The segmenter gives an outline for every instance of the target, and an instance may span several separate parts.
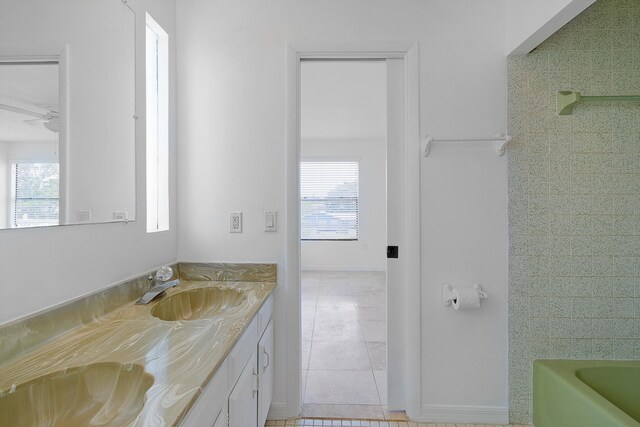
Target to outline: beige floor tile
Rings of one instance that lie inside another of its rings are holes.
[[[331,404],[341,404],[346,402],[357,405],[381,405],[372,371],[342,371],[320,370],[310,370],[308,373],[307,382],[304,399],[304,403]]]
[[[301,302],[302,306],[316,306],[317,304],[318,294],[317,289],[312,291],[306,289],[302,289],[301,292]]]
[[[302,341],[311,341],[313,337],[314,321],[313,321],[306,320],[301,323],[301,333]]]
[[[302,355],[302,359],[301,363],[302,365],[302,369],[305,370],[309,368],[309,361],[312,344],[313,343],[310,340],[306,341],[302,341],[302,347],[301,351]]]
[[[302,396],[304,397],[305,395],[307,382],[308,374],[308,370],[302,370],[301,373],[301,386]]]
[[[363,307],[386,307],[386,295],[380,294],[374,294],[372,295],[354,296],[353,300],[358,308]]]
[[[346,302],[333,306],[317,306],[315,315],[317,320],[324,321],[329,321],[338,318],[347,319],[358,320],[357,310],[356,309],[355,304],[348,303]]]
[[[309,366],[309,370],[370,370],[371,368],[367,347],[363,341],[347,342],[334,342],[314,341],[312,345]]]
[[[357,369],[368,370],[375,381],[377,401],[381,402],[382,397],[386,403],[386,374],[382,373],[386,366],[386,330],[378,343],[365,343],[362,322],[383,322],[386,326],[386,274],[382,272],[306,272],[302,272],[303,325],[303,339],[311,342],[303,344],[303,368],[307,368],[306,361],[310,370]],[[316,395],[310,382],[319,383],[311,378],[313,374],[306,373],[306,386],[302,383],[304,403],[308,405],[310,396]],[[328,417],[332,415],[316,412],[314,416]],[[378,337],[372,329],[368,336]],[[360,394],[342,393],[360,398]],[[366,325],[371,328],[381,325],[375,324]],[[328,380],[325,386],[334,387]],[[349,413],[343,413],[340,417],[348,417]],[[339,403],[343,404],[355,402],[345,401]],[[379,407],[378,414],[383,409]]]
[[[509,425],[445,423],[421,423],[405,420],[372,420],[366,418],[371,418],[375,413],[377,406],[359,405],[315,405],[311,404],[304,407],[303,412],[312,413],[332,413],[333,420],[328,416],[323,415],[322,417],[284,420],[268,420],[264,427],[283,426],[308,426],[315,427],[319,426],[326,427],[535,427],[532,425],[510,424]],[[358,414],[362,417],[359,419],[347,419],[341,417],[346,417],[353,414]],[[314,417],[314,415],[304,415],[308,417]]]
[[[354,320],[335,319],[330,321],[322,322],[316,322],[314,326],[313,337],[313,341],[364,341],[363,333],[359,322]]]
[[[304,324],[304,322],[309,322],[313,323],[315,320],[316,313],[317,309],[317,305],[315,302],[314,304],[307,306],[302,307],[301,316],[301,320]]]
[[[385,342],[366,341],[366,345],[372,370],[385,370],[387,367],[387,347]]]
[[[364,321],[386,321],[386,307],[382,306],[383,307],[358,307],[357,310],[359,320]]]
[[[388,404],[387,389],[387,370],[374,370],[374,378],[376,382],[376,385],[381,403],[383,406]]]
[[[386,286],[379,284],[361,283],[358,283],[351,285],[350,290],[351,291],[350,295],[356,296],[379,295],[379,294],[386,295]]]
[[[344,418],[349,419],[383,419],[383,413],[380,405],[343,405],[321,404],[309,404],[305,403],[303,406],[303,416],[306,417]],[[344,420],[342,420],[344,425]]]
[[[387,342],[387,325],[386,321],[363,321],[359,323],[366,341]]]
[[[356,297],[350,296],[338,296],[322,295],[318,295],[317,300],[317,307],[330,306],[338,306],[342,305],[355,306],[356,302]]]
[[[325,281],[319,284],[318,289],[318,296],[353,296],[351,289],[349,285],[348,280],[337,280]]]
[[[384,408],[383,409],[384,415],[386,420],[393,421],[409,421],[408,417],[404,411],[389,411],[388,409]]]

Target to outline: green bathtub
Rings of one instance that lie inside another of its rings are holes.
[[[535,360],[533,366],[533,422],[536,427],[640,427],[640,361],[595,361],[573,360]]]

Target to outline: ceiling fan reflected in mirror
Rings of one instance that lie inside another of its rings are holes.
[[[59,112],[55,110],[52,106],[43,106],[43,108],[50,110],[44,114],[0,103],[0,109],[13,112],[35,118],[24,120],[24,122],[33,125],[37,125],[41,123],[47,129],[52,132],[57,133],[59,132]]]

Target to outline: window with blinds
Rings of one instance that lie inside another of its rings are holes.
[[[301,240],[358,240],[358,219],[359,211],[358,207],[359,187],[359,163],[355,161],[301,161],[300,168],[301,218]]]
[[[14,163],[12,167],[12,187],[11,224],[13,228],[54,225],[59,225],[59,163]]]

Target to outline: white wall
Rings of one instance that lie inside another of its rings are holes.
[[[171,161],[171,231],[162,233],[146,234],[144,193],[145,189],[144,148],[145,135],[144,112],[144,10],[148,10],[171,36],[171,98],[175,101],[175,0],[129,0],[128,4],[136,11],[137,51],[138,49],[136,95],[139,118],[136,128],[136,209],[138,220],[130,223],[88,225],[0,231],[0,268],[4,274],[0,287],[0,323],[8,321],[106,287],[150,270],[161,264],[175,261],[177,244],[176,219],[175,160]],[[171,159],[175,159],[175,109],[172,104],[170,111]],[[70,16],[74,16],[76,2],[57,2],[55,6]],[[120,0],[108,0],[119,4]]]
[[[507,3],[506,24],[506,54],[511,55],[524,55],[528,53],[585,9],[597,0],[511,0]]]
[[[486,422],[506,423],[507,375],[507,296],[506,291],[507,273],[507,229],[506,158],[497,156],[492,143],[443,143],[435,146],[429,157],[423,159],[421,167],[422,257],[423,293],[422,297],[423,357],[423,414],[429,414],[432,420],[438,420],[453,409],[473,415],[475,406],[483,407],[485,412],[495,418],[482,420]],[[478,282],[489,295],[479,310],[457,312],[442,303],[442,287],[446,282],[455,287],[471,287]],[[456,419],[471,422],[479,419]],[[449,404],[459,408],[448,408]]]
[[[505,0],[433,0],[417,2],[408,0],[332,0],[322,1],[276,0],[272,1],[184,0],[177,3],[179,46],[179,169],[180,219],[179,260],[275,262],[279,265],[279,281],[275,293],[276,354],[274,407],[291,414],[298,408],[287,408],[286,369],[286,297],[288,289],[298,285],[282,281],[286,238],[281,221],[278,233],[263,233],[263,209],[277,209],[284,218],[285,188],[286,41],[380,41],[407,40],[420,42],[420,66],[421,132],[439,137],[485,137],[505,130]],[[434,253],[451,242],[449,235],[434,229],[457,230],[458,205],[441,204],[423,213],[424,274],[422,285],[425,300],[423,333],[425,372],[423,380],[424,405],[461,405],[469,411],[475,406],[506,409],[506,361],[502,356],[483,358],[482,375],[467,376],[454,374],[462,362],[465,372],[477,364],[477,354],[471,349],[451,358],[439,357],[437,366],[428,366],[435,361],[428,352],[450,353],[462,347],[447,345],[452,330],[435,328],[451,319],[450,314],[431,305],[440,304],[441,278],[477,280],[490,284],[493,302],[478,313],[486,327],[479,331],[473,325],[476,320],[465,315],[456,318],[461,327],[455,329],[457,342],[477,342],[479,351],[506,352],[506,229],[506,207],[501,199],[486,199],[486,209],[504,218],[473,228],[460,224],[466,231],[464,239],[468,248],[484,248],[477,256],[487,267],[481,271],[474,264],[456,263],[455,270]],[[423,196],[454,194],[461,200],[477,200],[478,188],[506,195],[505,159],[491,157],[494,163],[480,163],[477,170],[442,153],[440,166],[422,177]],[[244,233],[229,234],[229,211],[244,211]],[[454,376],[444,381],[430,379],[434,369]],[[422,162],[427,171],[438,161],[436,144],[431,164]],[[495,241],[494,251],[484,250],[487,237]],[[428,207],[439,199],[422,201]]]
[[[357,159],[359,163],[359,238],[355,241],[301,241],[301,269],[306,270],[369,271],[385,271],[386,265],[386,140],[340,140],[332,139],[330,140],[303,140],[301,146],[302,159],[308,158],[316,160],[324,158],[331,159],[342,158],[350,160]]]
[[[10,200],[9,196],[10,188],[10,167],[8,155],[8,143],[0,141],[0,229],[8,226],[9,209],[8,208]]]

